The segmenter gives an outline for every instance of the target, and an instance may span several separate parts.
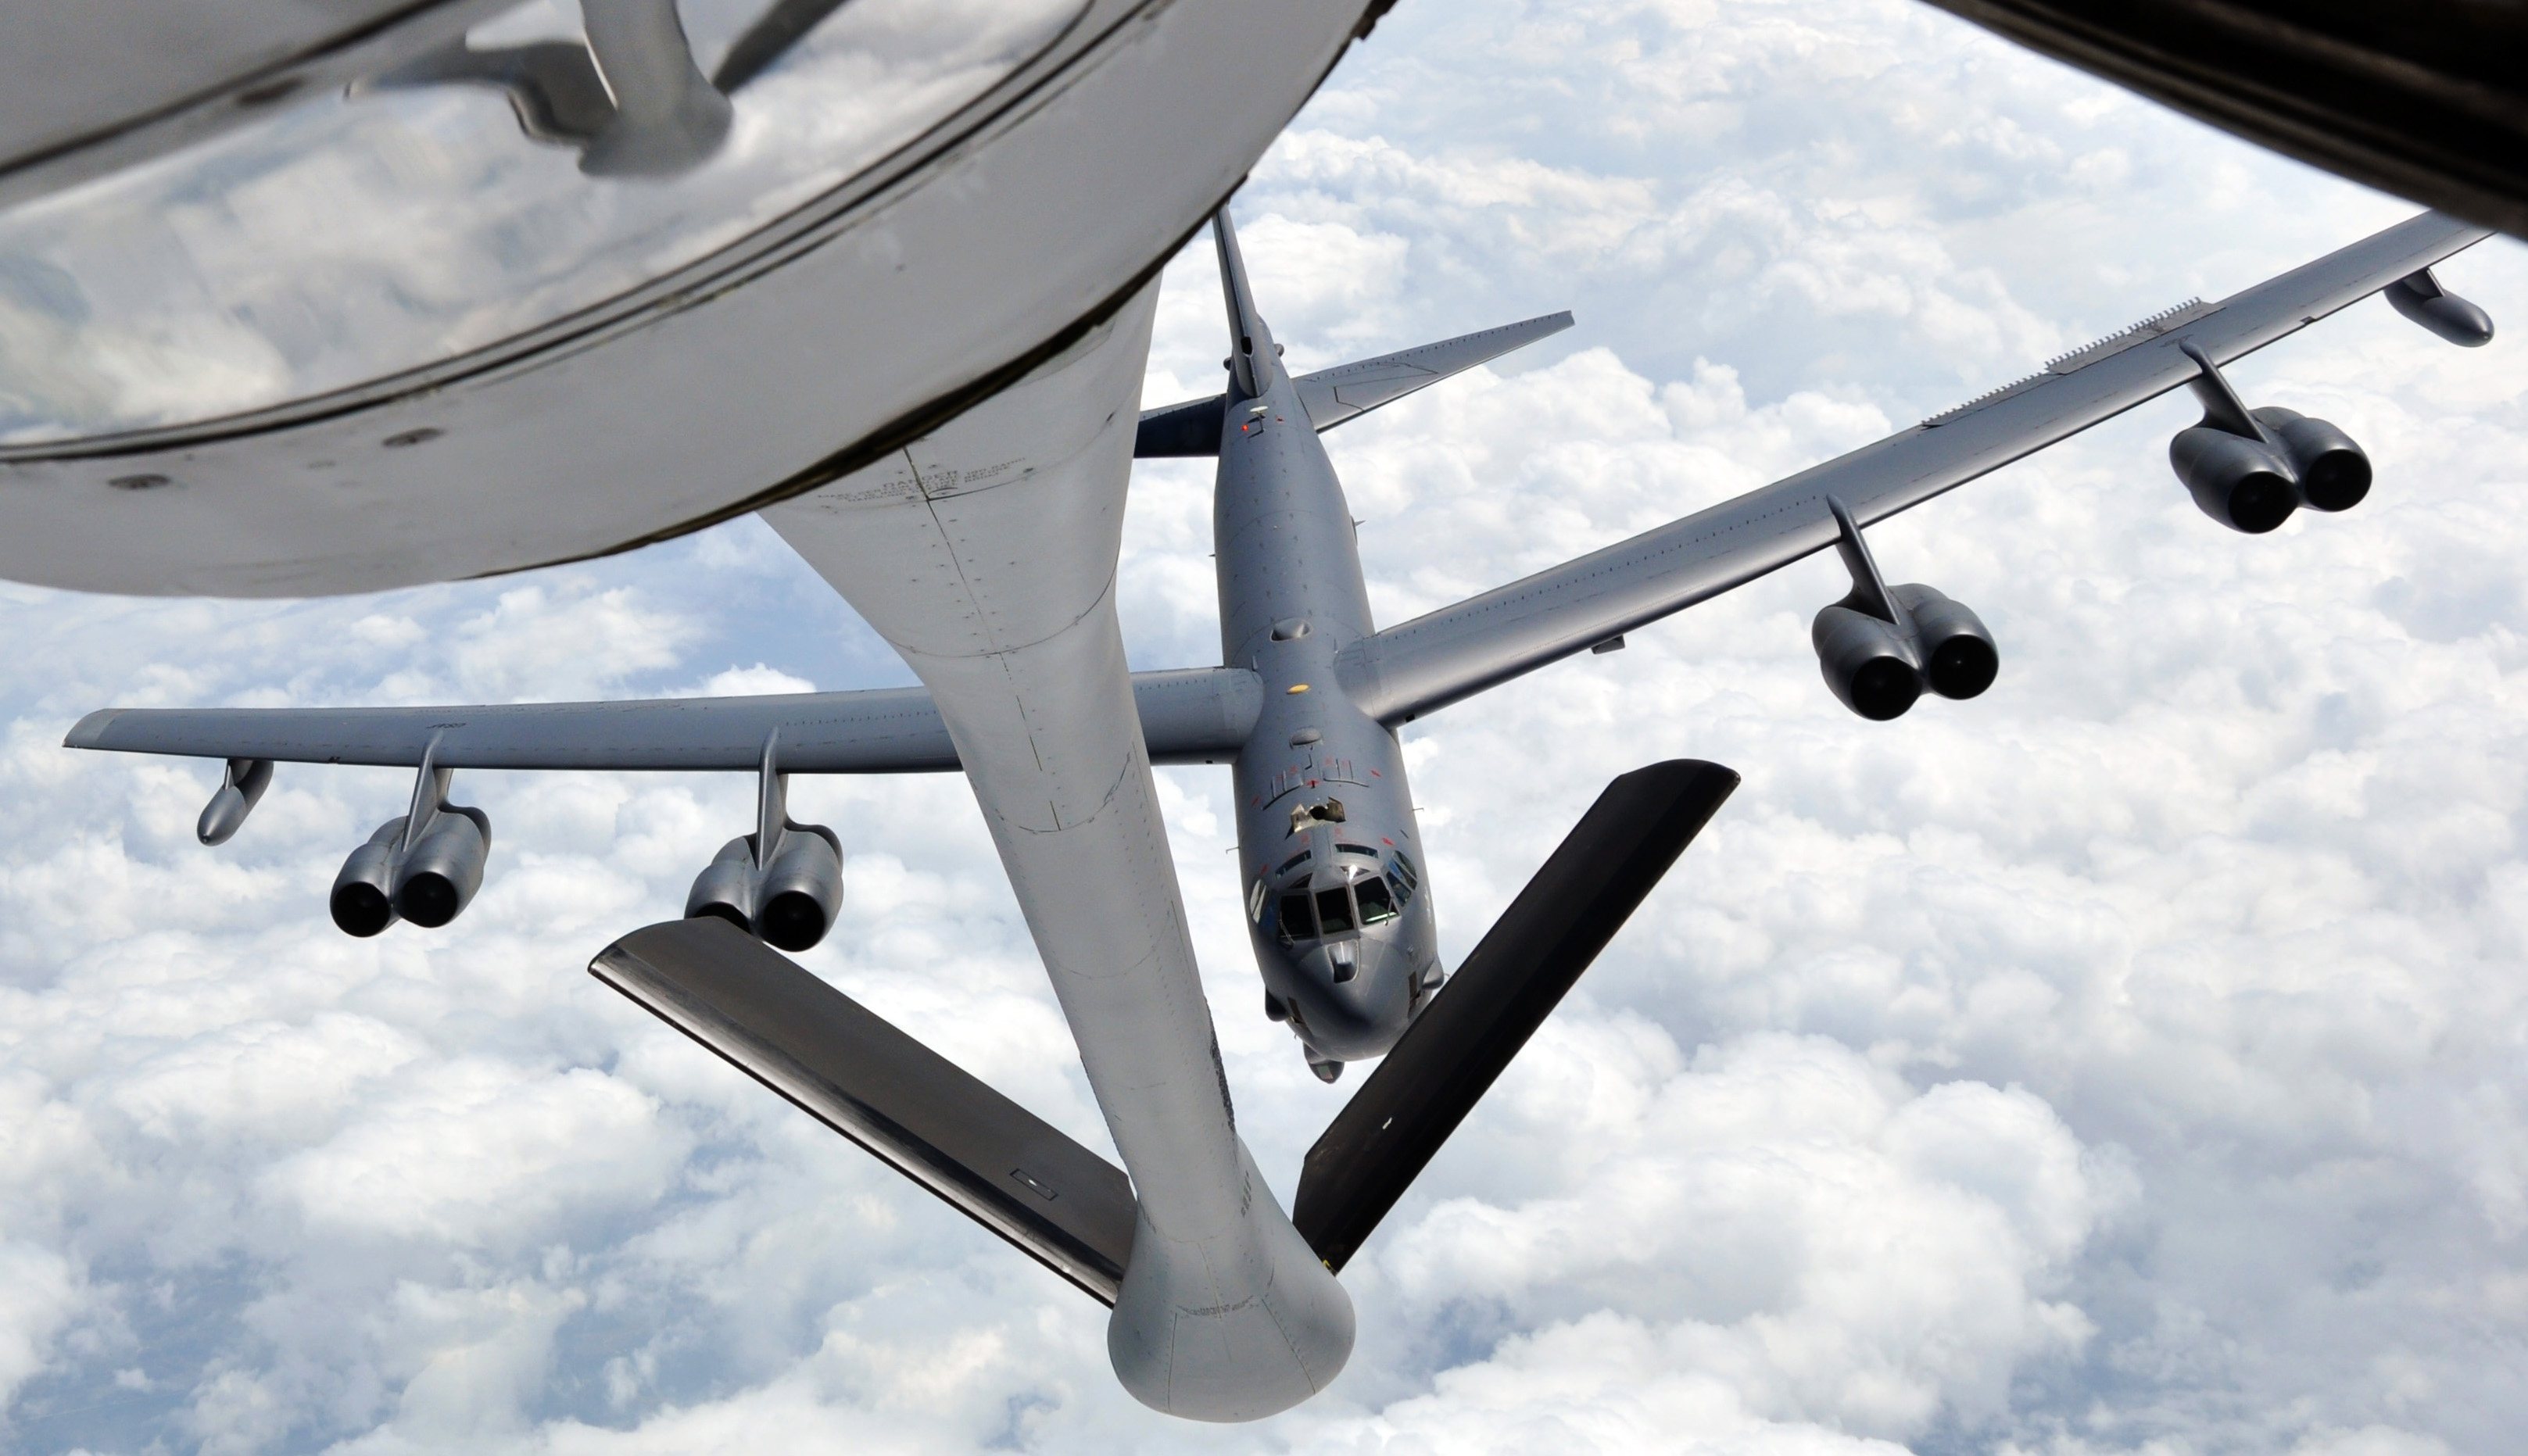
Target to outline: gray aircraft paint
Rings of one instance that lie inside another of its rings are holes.
[[[1422,973],[1436,964],[1436,934],[1429,894],[1406,889],[1421,852],[1396,736],[1351,702],[1335,668],[1340,654],[1374,633],[1352,520],[1339,480],[1251,295],[1227,210],[1214,223],[1233,349],[1216,476],[1214,525],[1224,663],[1253,668],[1263,689],[1256,725],[1233,766],[1248,927],[1268,993],[1284,1008],[1314,1062],[1340,1062],[1381,1056],[1400,1035],[1421,996]],[[1351,911],[1352,923],[1324,934],[1289,934],[1300,894]],[[1404,897],[1401,913],[1377,925],[1361,925],[1357,886],[1369,883],[1389,897]]]
[[[1129,681],[1113,597],[1138,393],[1156,296],[1153,283],[1086,339],[1002,394],[887,460],[764,515],[903,655],[929,689],[983,812],[1134,1189],[1139,1215],[1107,1343],[1118,1378],[1139,1399],[1164,1412],[1205,1420],[1251,1420],[1294,1405],[1332,1380],[1347,1360],[1355,1327],[1349,1298],[1292,1226],[1238,1137]]]

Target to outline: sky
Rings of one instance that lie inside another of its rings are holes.
[[[395,770],[290,768],[229,847],[193,843],[207,767],[63,751],[66,727],[95,705],[420,702],[884,687],[910,672],[755,520],[598,563],[367,598],[287,602],[139,601],[0,587],[0,1430],[10,1452],[1249,1452],[2435,1456],[2510,1450],[2528,1416],[2528,645],[2520,634],[2528,369],[2516,335],[2454,350],[2370,301],[2237,366],[2243,394],[2337,421],[2373,452],[2379,484],[2358,509],[2245,539],[2199,515],[2164,459],[2191,409],[2168,398],[1871,531],[1880,565],[1973,604],[2003,644],[1995,688],[1874,725],[1832,701],[1807,645],[1808,618],[1846,585],[1818,558],[1408,729],[1446,960],[1460,957],[1609,778],[1659,757],[1726,762],[1745,784],[1345,1273],[1361,1336],[1330,1391],[1271,1422],[1196,1428],[1144,1411],[1108,1372],[1101,1309],[583,973],[614,935],[677,912],[690,878],[751,815],[749,782],[687,776],[460,774],[497,828],[487,887],[454,926],[348,941],[322,910],[339,860],[409,793]],[[1906,0],[1407,0],[1336,71],[1236,202],[1261,306],[1302,369],[1570,306],[1574,330],[1334,434],[1381,622],[1394,622],[1696,509],[1903,427],[2190,295],[2221,296],[2400,219],[2413,209],[2208,131]],[[1093,1147],[1106,1142],[1046,983],[962,780],[801,780],[792,812],[833,825],[849,854],[847,904],[808,965]],[[1163,769],[1160,787],[1241,1126],[1279,1193],[1354,1082],[1321,1087],[1262,1007],[1239,917],[1225,771]],[[1157,461],[1135,470],[1121,603],[1136,667],[1216,662],[1205,468]],[[1145,403],[1214,391],[1222,329],[1206,243],[1168,270]],[[2506,325],[2528,297],[2528,253],[2496,239],[2442,270]]]

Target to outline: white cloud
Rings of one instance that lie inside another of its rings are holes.
[[[654,1104],[640,1092],[589,1067],[539,1077],[510,1065],[465,1060],[436,1066],[380,1095],[372,1115],[327,1141],[276,1164],[265,1182],[273,1194],[317,1228],[347,1238],[384,1237],[461,1245],[532,1239],[565,1217],[658,1197],[684,1152],[679,1137],[656,1120]]]

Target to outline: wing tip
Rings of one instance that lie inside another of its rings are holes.
[[[71,728],[64,741],[64,747],[79,749],[104,749],[107,731],[123,709],[104,708],[92,711],[81,718]]]

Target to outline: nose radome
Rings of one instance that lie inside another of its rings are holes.
[[[1302,965],[1314,987],[1306,1019],[1308,1039],[1321,1053],[1347,1062],[1385,1054],[1408,1022],[1411,1007],[1410,968],[1397,950],[1382,938],[1370,936],[1321,946],[1306,957]]]

